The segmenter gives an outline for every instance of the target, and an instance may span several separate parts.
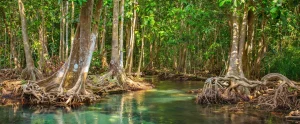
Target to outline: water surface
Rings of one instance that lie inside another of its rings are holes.
[[[151,90],[125,93],[126,94],[112,95],[108,96],[108,98],[103,100],[99,103],[87,106],[83,106],[71,109],[60,108],[30,107],[0,107],[0,123],[40,124],[87,124],[122,124],[120,123],[129,124],[141,123],[148,124],[200,124],[218,124],[225,123],[248,124],[273,123],[286,123],[282,116],[275,113],[271,113],[257,110],[231,111],[227,109],[233,106],[204,106],[195,104],[195,95],[184,93],[190,89],[195,89],[203,86],[203,82],[187,81],[183,82],[165,81],[155,81],[156,88]]]

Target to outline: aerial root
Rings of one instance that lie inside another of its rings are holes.
[[[120,93],[128,91],[133,91],[150,89],[153,88],[153,85],[144,82],[140,82],[134,81],[126,76],[124,73],[120,72],[118,72],[116,78],[112,79],[113,73],[112,71],[111,71],[106,74],[102,76],[97,79],[97,83],[88,83],[87,86],[91,89],[98,94],[113,93]]]
[[[207,79],[204,86],[201,91],[198,95],[196,102],[200,104],[219,104],[230,103],[246,102],[251,100],[258,103],[257,104],[259,107],[273,110],[274,109],[292,109],[300,107],[300,100],[297,99],[300,89],[295,82],[290,80],[284,76],[276,73],[272,73],[265,76],[259,81],[255,81],[249,80],[243,77],[232,76],[220,77],[214,77]]]
[[[290,109],[299,108],[299,100],[297,100],[298,92],[298,90],[290,87],[285,83],[283,82],[278,85],[279,86],[272,89],[258,97],[258,106],[262,107],[260,108],[272,109],[270,110],[277,109]]]
[[[85,103],[91,103],[96,101],[101,98],[100,97],[100,96],[92,94],[85,95],[77,94],[79,93],[74,93],[70,94],[66,93],[60,94],[62,93],[51,91],[53,92],[45,92],[45,90],[35,83],[29,82],[28,84],[23,86],[23,92],[22,97],[24,102],[25,100],[25,103],[34,104],[46,104],[57,105],[61,106],[78,104]]]
[[[1,94],[0,92],[1,96],[0,96],[1,98],[1,104],[6,105],[18,104],[20,103],[21,89],[20,91],[21,87],[22,81],[16,80],[7,80],[0,83],[1,87],[0,90],[1,88]]]
[[[19,70],[17,69],[1,69],[0,72],[0,78],[5,79],[16,79],[19,77],[18,73],[19,75]]]
[[[119,93],[127,91],[132,91],[148,89],[152,88],[152,85],[133,81],[124,74],[121,68],[120,70],[118,64],[111,63],[111,68],[109,72],[102,76],[97,78],[96,83],[88,80],[80,83],[85,83],[79,85],[75,84],[74,87],[66,91],[62,87],[63,78],[58,78],[54,77],[58,74],[54,74],[50,77],[45,79],[38,82],[30,82],[25,85],[23,85],[22,90],[22,98],[25,103],[34,104],[44,104],[59,105],[63,106],[70,105],[85,103],[89,103],[97,101],[101,95],[108,93]],[[77,81],[82,81],[80,77]],[[91,90],[91,93],[86,91]],[[65,70],[61,70],[62,72]],[[113,79],[110,77],[114,77]]]
[[[87,86],[94,90],[97,94],[114,93],[120,93],[128,91],[133,91],[150,89],[154,87],[153,85],[148,83],[135,81],[126,76],[125,72],[124,74],[122,67],[121,69],[118,64],[112,61],[110,64],[110,71],[102,76],[101,76],[94,80],[98,81],[95,83],[88,83],[88,85]]]
[[[21,77],[22,79],[29,80],[38,80],[43,79],[43,75],[42,74],[38,69],[34,68],[30,68],[26,67],[23,71],[22,69]]]
[[[205,82],[205,84],[201,91],[198,95],[196,102],[200,104],[221,104],[230,103],[234,103],[238,102],[239,96],[238,96],[236,91],[233,90],[229,92],[225,93],[227,89],[225,88],[229,87],[229,83],[230,79],[223,77],[215,77],[211,78],[208,78]]]
[[[118,76],[118,80],[126,90],[133,91],[143,90],[150,89],[154,87],[154,85],[148,83],[135,81],[126,76],[125,74],[120,71]]]

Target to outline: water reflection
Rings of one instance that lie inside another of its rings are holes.
[[[112,95],[108,98],[101,101],[100,103],[88,106],[83,106],[75,109],[67,108],[39,107],[23,107],[18,109],[11,107],[0,107],[0,122],[10,123],[33,124],[51,124],[55,123],[60,124],[111,124],[127,124],[144,123],[148,124],[165,123],[184,124],[205,123],[209,124],[232,123],[240,124],[241,123],[253,123],[257,124],[262,123],[286,123],[283,119],[266,112],[252,110],[238,111],[230,111],[231,106],[206,106],[196,105],[193,100],[196,95],[184,94],[188,89],[197,88],[202,86],[202,83],[192,82],[157,82],[157,86],[155,89],[146,91],[133,92],[117,95]]]

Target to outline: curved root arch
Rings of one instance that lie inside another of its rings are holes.
[[[25,103],[34,104],[41,104],[62,105],[70,105],[82,103],[88,103],[96,101],[101,97],[96,95],[95,95],[91,93],[86,93],[85,89],[83,88],[82,87],[82,76],[84,75],[80,75],[77,79],[76,83],[81,82],[79,86],[74,85],[74,87],[68,90],[66,90],[63,86],[67,79],[68,68],[68,62],[66,62],[60,70],[51,76],[45,79],[38,82],[29,82],[25,85],[23,87],[23,92],[22,97]]]
[[[90,102],[89,103],[97,100],[101,97],[94,95],[90,94],[86,95],[76,94],[66,94],[68,93],[61,94],[57,92],[45,92],[45,89],[41,87],[34,82],[30,82],[25,86],[23,86],[23,92],[22,97],[25,102],[25,103],[34,104],[47,104],[63,106],[66,105],[70,105],[88,102]]]
[[[22,97],[25,102],[32,104],[41,104],[64,105],[69,105],[88,102],[88,103],[96,101],[101,97],[95,94],[101,94],[106,92],[115,91],[113,92],[128,91],[132,91],[148,89],[154,87],[150,84],[144,83],[134,81],[127,77],[119,66],[113,62],[111,62],[111,68],[109,72],[104,75],[99,77],[98,81],[96,83],[87,81],[85,86],[83,89],[83,83],[77,83],[82,81],[84,75],[80,74],[74,87],[64,92],[63,84],[66,80],[68,67],[68,61],[63,66],[58,72],[47,78],[38,82],[30,82],[22,87],[23,93]],[[115,76],[115,79],[110,78]],[[86,92],[90,90],[92,92]]]
[[[255,97],[257,98],[258,104],[259,106],[272,109],[281,108],[287,108],[291,109],[296,107],[300,102],[297,98],[297,92],[300,91],[300,87],[296,85],[296,82],[290,80],[284,76],[280,74],[276,73],[271,73],[266,75],[259,81],[248,80],[244,77],[231,76],[221,77],[214,77],[207,79],[201,93],[199,93],[197,99],[197,103],[202,104],[208,104],[231,103],[236,103],[240,101],[248,101]],[[250,88],[252,92],[249,91]]]
[[[96,81],[98,82],[94,83],[88,83],[88,87],[92,89],[93,89],[93,91],[101,94],[107,92],[114,92],[133,91],[149,89],[153,88],[154,86],[151,84],[146,83],[142,82],[135,81],[126,76],[126,75],[123,71],[123,69],[118,65],[120,64],[113,62],[115,61],[111,61],[110,64],[110,71],[105,74],[104,75],[97,78]]]
[[[26,67],[23,71],[22,69],[21,77],[22,79],[29,80],[39,80],[43,78],[43,76],[41,72],[36,68],[32,67],[34,68]]]

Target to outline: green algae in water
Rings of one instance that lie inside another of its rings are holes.
[[[156,88],[151,90],[145,91],[132,92],[123,94],[107,96],[110,97],[96,104],[88,106],[84,106],[68,111],[65,109],[60,108],[52,110],[48,110],[47,108],[41,109],[37,109],[26,107],[17,108],[11,107],[0,107],[0,123],[29,124],[134,124],[138,123],[149,124],[206,124],[216,124],[227,123],[246,124],[275,123],[288,123],[282,118],[273,116],[271,113],[254,110],[246,110],[239,112],[231,112],[227,110],[231,107],[229,106],[207,106],[197,105],[194,101],[196,95],[190,94],[186,94],[185,92],[190,89],[195,89],[203,86],[203,83],[199,82],[179,82],[163,81],[159,82],[156,82]]]

